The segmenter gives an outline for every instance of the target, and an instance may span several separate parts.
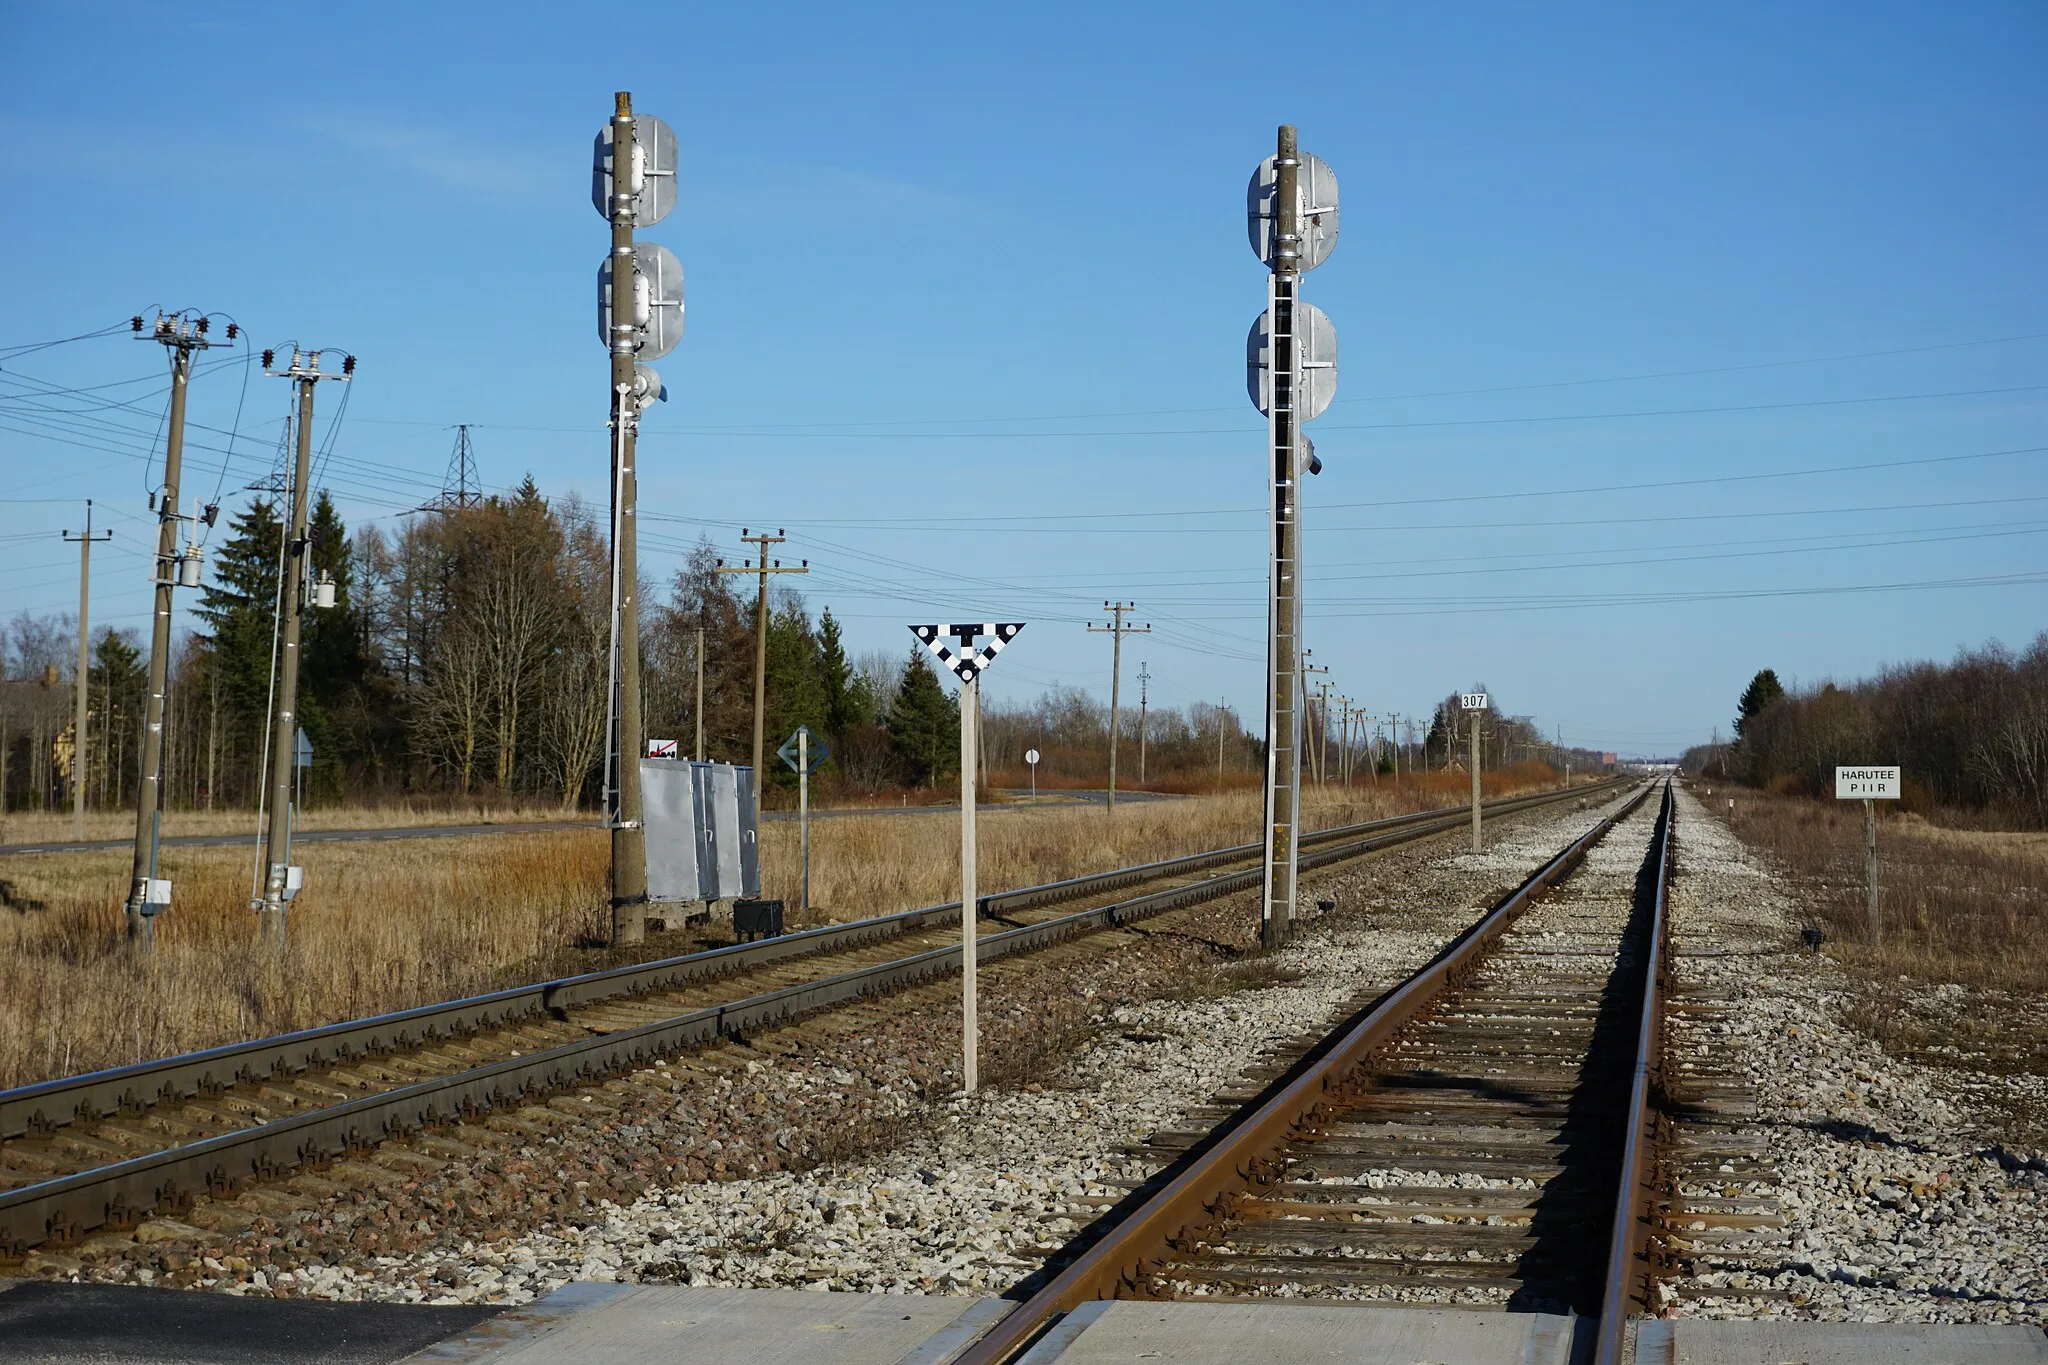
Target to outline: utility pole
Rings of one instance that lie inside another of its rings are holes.
[[[159,530],[152,574],[154,597],[147,697],[130,893],[126,906],[127,934],[138,956],[147,956],[152,949],[154,916],[168,908],[169,885],[157,879],[173,590],[182,576],[190,588],[198,586],[200,564],[197,545],[191,546],[181,562],[176,550],[187,392],[195,353],[209,348],[209,318],[159,315],[151,338],[169,351],[172,377],[163,486],[158,491]],[[144,320],[138,315],[132,319],[132,331],[140,337]],[[236,339],[239,328],[231,322],[225,330],[228,342]]]
[[[63,540],[80,544],[80,590],[77,620],[77,657],[75,687],[74,739],[70,776],[74,823],[74,841],[82,842],[84,838],[83,821],[89,759],[87,755],[89,659],[89,596],[90,546],[96,540],[104,542],[113,538],[111,529],[95,536],[92,530],[92,500],[87,499],[85,529],[79,537],[72,537],[67,529],[62,532]]]
[[[1141,669],[1139,679],[1141,685],[1140,740],[1140,770],[1139,775],[1141,785],[1145,782],[1148,730],[1148,705],[1149,665],[1146,661],[1141,661]]]
[[[703,625],[698,625],[696,632],[695,665],[695,739],[694,754],[696,762],[705,762],[705,725],[704,710],[705,666],[704,651],[706,634]]]
[[[1399,787],[1401,750],[1399,725],[1400,717],[1398,713],[1388,713],[1386,720],[1388,724],[1393,756],[1393,774],[1396,787]]]
[[[1321,675],[1319,686],[1320,705],[1310,707],[1310,721],[1315,722],[1314,733],[1317,739],[1317,747],[1310,751],[1310,759],[1315,781],[1319,784],[1326,782],[1328,717],[1327,708],[1329,683],[1328,679],[1329,667],[1310,664],[1306,661],[1313,651],[1303,651],[1304,661],[1302,668],[1304,693],[1308,687],[1307,678],[1313,675]]]
[[[1216,708],[1217,725],[1217,777],[1220,789],[1224,771],[1224,729],[1225,717],[1224,700],[1220,698]]]
[[[289,492],[290,508],[285,531],[284,579],[280,594],[279,672],[270,724],[270,803],[266,836],[267,872],[263,894],[258,904],[260,940],[273,951],[282,951],[287,937],[287,905],[300,888],[292,882],[290,856],[294,817],[293,778],[296,770],[297,698],[304,617],[310,606],[332,606],[334,589],[330,581],[312,586],[308,573],[311,547],[307,527],[314,393],[321,380],[350,381],[357,358],[345,353],[340,373],[321,370],[321,351],[302,352],[294,345],[288,369],[274,370],[275,352],[266,350],[262,358],[266,374],[291,379],[297,391],[294,472]]]
[[[639,764],[644,756],[637,598],[637,428],[642,412],[667,395],[657,373],[641,359],[659,359],[675,347],[683,331],[682,269],[672,254],[659,245],[636,246],[633,230],[660,222],[672,210],[677,194],[677,144],[673,130],[658,118],[634,115],[630,92],[618,91],[613,115],[602,127],[593,146],[592,204],[609,225],[612,244],[599,269],[599,333],[609,357],[608,390],[612,488],[611,637],[607,679],[606,824],[611,836],[610,899],[612,945],[629,945],[645,940],[646,844]]]
[[[753,787],[753,812],[755,828],[759,829],[762,791],[764,780],[763,761],[765,730],[765,677],[768,618],[767,582],[769,574],[790,573],[807,573],[807,559],[798,567],[786,567],[769,559],[769,545],[784,543],[786,536],[780,528],[773,537],[764,532],[759,536],[750,535],[743,526],[742,542],[758,545],[760,557],[758,566],[725,566],[722,561],[715,567],[718,573],[749,573],[758,575],[756,623],[756,661],[754,695],[752,760],[755,776]]]
[[[1115,805],[1120,712],[1119,703],[1121,638],[1128,633],[1150,633],[1151,626],[1137,627],[1124,624],[1124,614],[1135,609],[1135,603],[1105,601],[1104,610],[1113,614],[1112,624],[1100,628],[1090,624],[1087,628],[1090,633],[1110,633],[1113,637],[1113,657],[1111,711],[1109,731],[1109,753],[1106,810],[1113,816]]]

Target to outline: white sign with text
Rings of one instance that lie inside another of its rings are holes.
[[[1838,799],[1900,799],[1900,768],[1896,766],[1882,767],[1854,767],[1838,766],[1835,770],[1836,795]]]
[[[1489,699],[1488,694],[1482,692],[1460,693],[1460,705],[1463,710],[1489,710]]]

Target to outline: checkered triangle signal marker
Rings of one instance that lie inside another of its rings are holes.
[[[965,684],[972,682],[990,667],[995,657],[1024,627],[1025,623],[1003,623],[957,624],[943,627],[935,624],[910,625],[910,629],[934,656]],[[990,637],[985,645],[977,647],[976,640],[983,636]],[[949,642],[957,642],[957,651]]]

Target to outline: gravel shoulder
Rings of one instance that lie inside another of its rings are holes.
[[[1672,924],[1681,992],[1732,1006],[1722,1020],[1690,1044],[1750,1080],[1758,1109],[1746,1134],[1763,1139],[1787,1227],[1771,1251],[1751,1265],[1699,1272],[1677,1285],[1688,1294],[1681,1311],[1716,1317],[1782,1316],[1839,1321],[2048,1323],[2048,1154],[2012,1143],[2006,1118],[2048,1104],[2048,1078],[1899,1060],[1848,1021],[1870,985],[1800,944],[1801,908],[1786,880],[1681,789]],[[1966,988],[1898,979],[1895,989],[1964,1005]]]
[[[236,1293],[447,1303],[525,1303],[572,1279],[980,1295],[1006,1290],[1151,1170],[1128,1149],[1227,1085],[1274,1043],[1327,1027],[1333,1012],[1371,986],[1394,984],[1614,803],[1528,814],[1490,827],[1487,852],[1471,856],[1444,839],[1303,878],[1303,903],[1336,902],[1279,954],[1257,954],[1255,897],[1241,897],[1128,928],[1110,946],[1078,944],[982,969],[984,1090],[957,1096],[958,984],[950,981],[685,1058],[570,1096],[379,1149],[375,1180],[360,1167],[287,1181],[285,1194],[200,1205],[184,1220],[157,1220],[129,1236],[97,1238],[71,1253],[30,1258],[42,1276],[186,1286]]]

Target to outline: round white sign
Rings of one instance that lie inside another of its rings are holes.
[[[1028,764],[1035,766],[1040,760],[1040,753],[1034,748],[1027,751],[1025,757]]]

